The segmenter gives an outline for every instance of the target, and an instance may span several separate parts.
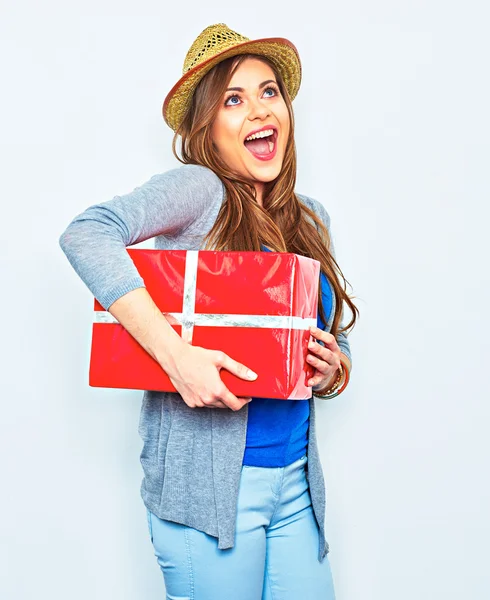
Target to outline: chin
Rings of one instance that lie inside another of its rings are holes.
[[[257,179],[263,183],[269,183],[273,181],[279,176],[280,172],[280,170],[276,171],[272,172],[274,173],[269,174],[266,176],[263,175],[260,179]]]
[[[256,180],[261,182],[266,183],[270,182],[276,179],[279,175],[281,171],[281,168],[268,168],[270,169],[260,171],[262,172],[258,173],[256,177]]]
[[[266,183],[275,179],[280,173],[283,165],[282,161],[278,161],[273,164],[269,164],[265,163],[259,167],[255,164],[250,167],[249,171],[254,177],[258,181]]]

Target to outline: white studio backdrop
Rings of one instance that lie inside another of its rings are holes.
[[[3,1],[0,22],[2,90],[0,100],[2,341],[0,391],[1,395],[0,598],[7,600],[106,600],[156,600],[164,597],[163,583],[150,543],[139,488],[142,476],[137,428],[142,392],[90,388],[87,384],[93,299],[62,253],[57,239],[72,218],[90,205],[132,190],[153,175],[179,165],[171,152],[172,133],[161,117],[161,101],[180,75],[184,56],[196,35],[210,24],[222,22],[251,38],[278,36],[292,40],[303,62],[303,85],[294,103],[298,157],[297,190],[319,199],[330,213],[339,262],[362,315],[350,339],[353,355],[353,381],[343,395],[318,407],[321,452],[327,487],[327,529],[337,600],[486,600],[490,592],[488,538],[490,534],[488,466],[490,289],[486,232],[490,215],[489,154],[488,6],[482,2],[413,1],[409,2],[302,2],[188,3],[90,1],[80,4]]]

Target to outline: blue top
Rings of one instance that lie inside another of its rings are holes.
[[[246,443],[243,461],[243,465],[266,467],[280,467],[288,465],[305,455],[308,442],[309,410],[309,400],[286,400],[254,397],[248,406],[248,418]],[[330,314],[332,307],[332,299],[331,290],[325,275],[321,272],[320,281],[323,304],[326,316]],[[316,325],[323,330],[326,326],[318,313]],[[264,247],[264,251],[270,251]]]

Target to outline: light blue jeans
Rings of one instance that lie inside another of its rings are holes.
[[[238,502],[235,545],[232,549],[221,550],[217,548],[217,538],[181,524],[160,519],[148,510],[148,526],[158,563],[163,573],[167,600],[335,600],[335,595],[328,554],[320,563],[318,559],[319,542],[318,527],[313,513],[305,468],[307,457],[305,456],[285,467],[269,468],[242,465]]]

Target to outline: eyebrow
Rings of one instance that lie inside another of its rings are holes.
[[[259,89],[262,89],[266,84],[271,83],[275,83],[277,86],[277,82],[274,80],[267,80],[259,84]],[[245,91],[244,88],[238,87],[233,87],[229,88],[225,91],[238,91],[243,92]]]

